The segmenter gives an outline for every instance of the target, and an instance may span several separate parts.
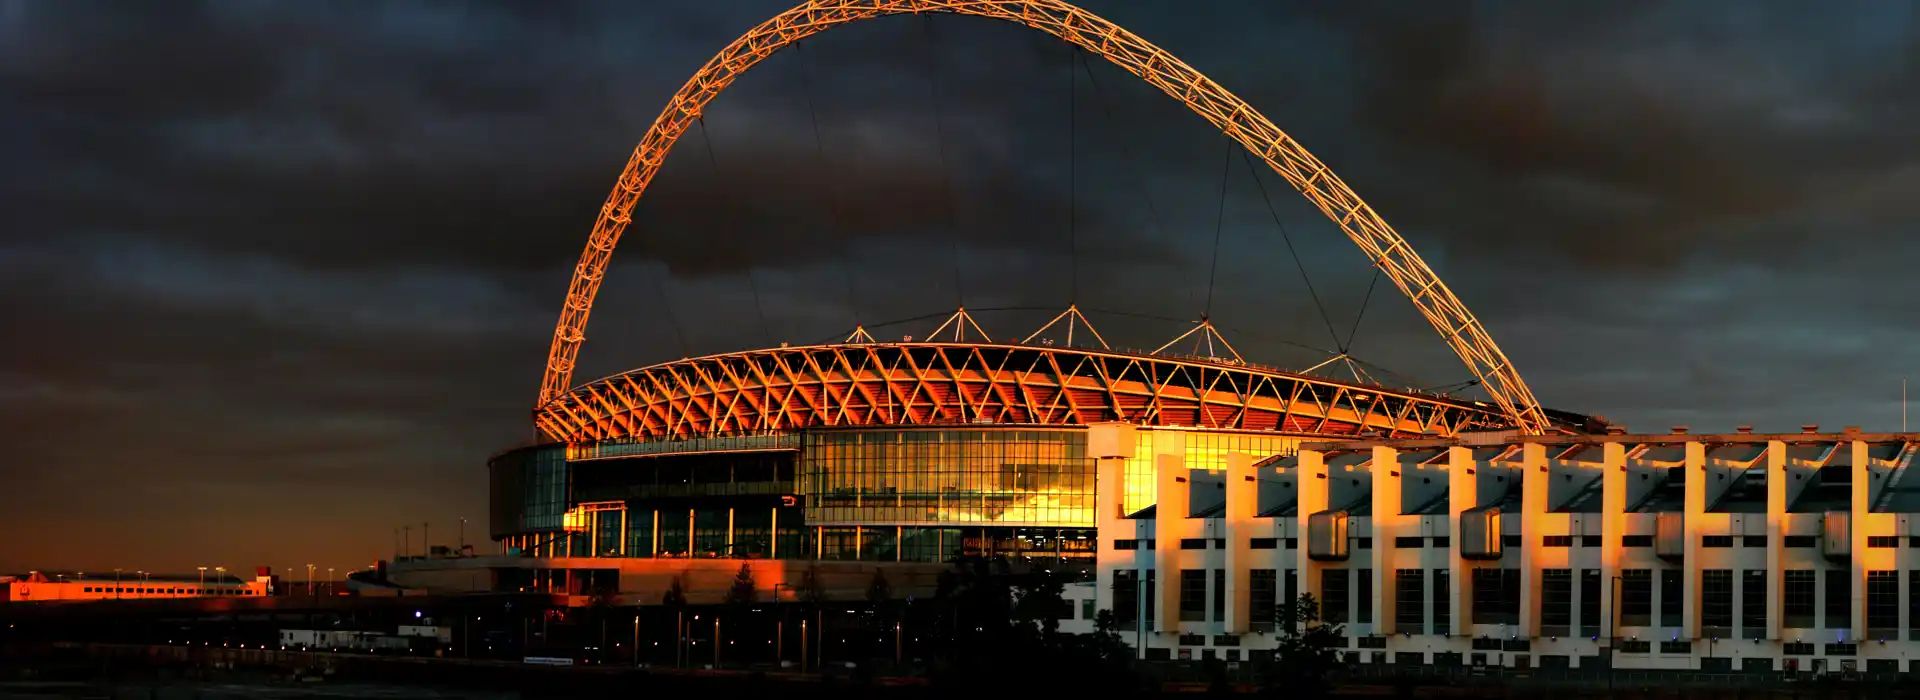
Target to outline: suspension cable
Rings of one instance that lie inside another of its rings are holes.
[[[837,178],[823,178],[828,189],[827,200],[830,221],[841,234],[837,238],[840,244],[842,275],[845,281],[848,308],[857,328],[861,325],[852,259],[853,255],[852,235],[842,208]],[[805,97],[816,148],[816,166],[824,170],[827,162],[815,101],[812,94],[810,73],[801,51],[804,42],[794,42],[795,64],[799,73],[802,90]]]
[[[1371,298],[1381,275],[1381,268],[1376,265],[1374,274],[1368,288],[1347,339],[1341,347],[1342,353],[1347,352],[1351,349],[1355,335],[1367,310]]]
[[[1158,238],[1164,238],[1161,218],[1153,198],[1146,175],[1147,170],[1141,167],[1131,145],[1131,140],[1122,138],[1117,140],[1123,155],[1140,175],[1138,180],[1141,196],[1148,209],[1154,236]],[[1103,92],[1092,68],[1084,53],[1076,51],[1074,55],[1080,62],[1081,67],[1088,79],[1094,95],[1102,110],[1103,115],[1110,128],[1116,123],[1112,109]]]
[[[1233,153],[1237,144],[1229,139],[1227,145],[1228,149],[1223,160],[1223,170],[1222,174],[1211,265],[1209,275],[1206,302],[1202,316],[1210,317],[1219,257],[1221,234],[1224,227],[1224,212],[1226,201],[1228,179]]]
[[[653,283],[654,291],[660,302],[660,307],[666,315],[684,358],[692,356],[689,342],[686,333],[673,310],[673,306],[666,287],[666,278],[670,275],[670,270],[663,259],[660,264],[659,274],[649,276]]]
[[[1241,155],[1273,220],[1280,232],[1287,248],[1305,284],[1306,288],[1332,339],[1341,352],[1345,352],[1347,346],[1341,342],[1323,303],[1317,294],[1301,258],[1298,254],[1289,232],[1280,217],[1260,176],[1259,169],[1255,168],[1247,151],[1242,148]]]
[[[953,267],[953,278],[957,306],[965,306],[960,265],[959,232],[955,223],[957,216],[951,175],[948,170],[945,148],[944,131],[937,79],[936,37],[933,28],[931,15],[923,15],[923,29],[926,36],[925,47],[925,57],[930,99],[936,131],[936,147],[946,205],[945,209]]]
[[[750,263],[745,272],[753,300],[762,326],[764,339],[770,347],[773,342],[767,316],[765,312],[753,267]],[[711,138],[702,116],[696,119],[716,182],[724,180],[716,157]],[[737,207],[723,207],[722,236],[731,236],[736,220]]]
[[[1069,195],[1067,204],[1069,224],[1070,254],[1070,305],[1077,305],[1078,282],[1077,231],[1077,76],[1076,65],[1079,60],[1078,46],[1068,43],[1067,48],[1069,56],[1068,70],[1069,82]]]

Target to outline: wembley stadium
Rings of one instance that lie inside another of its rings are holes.
[[[498,551],[481,556],[401,557],[392,568],[400,584],[427,588],[606,594],[628,604],[649,603],[675,585],[696,599],[722,589],[743,561],[778,596],[799,568],[831,587],[859,587],[876,566],[894,567],[907,595],[947,562],[973,557],[1056,564],[1093,561],[1097,550],[1096,461],[1089,453],[1089,425],[1128,424],[1137,443],[1118,494],[1122,513],[1148,513],[1155,502],[1155,450],[1176,433],[1188,469],[1219,472],[1233,453],[1264,459],[1294,454],[1303,441],[1334,439],[1442,439],[1597,432],[1600,420],[1543,408],[1480,322],[1399,235],[1320,161],[1245,102],[1145,39],[1060,0],[954,3],[937,0],[820,0],[781,13],[724,48],[674,95],[632,155],[596,219],[562,305],[531,422],[541,439],[489,459],[491,537]],[[1246,362],[1204,315],[1182,335],[1151,352],[1114,349],[1073,304],[1031,335],[991,337],[963,306],[920,340],[881,341],[862,327],[836,343],[771,347],[673,360],[575,385],[573,371],[593,304],[636,206],[679,137],[699,127],[704,108],[746,70],[802,38],[851,22],[893,14],[964,14],[1017,24],[1053,36],[1158,88],[1212,124],[1300,192],[1361,249],[1381,280],[1400,290],[1471,373],[1474,398],[1382,385],[1360,370],[1343,382],[1314,367],[1293,371]]]

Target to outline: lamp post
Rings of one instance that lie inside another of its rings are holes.
[[[227,569],[222,566],[215,566],[216,578],[216,586],[223,585],[225,576]]]
[[[463,517],[459,519],[459,534],[457,542],[457,553],[464,555],[464,527],[467,521],[467,519]]]
[[[306,565],[307,579],[307,593],[308,597],[314,597],[314,583],[313,578],[316,566],[310,563]]]
[[[633,665],[637,668],[640,664],[640,655],[641,651],[640,640],[640,616],[641,608],[636,604],[633,622]]]
[[[333,595],[335,591],[335,582],[334,573],[335,569],[332,567],[327,568],[327,577],[325,581],[325,591],[328,596]]]
[[[203,594],[205,586],[205,574],[207,570],[207,566],[197,566],[199,578],[198,589],[196,591],[196,595]]]

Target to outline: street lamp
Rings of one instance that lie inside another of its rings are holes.
[[[307,575],[307,594],[310,598],[314,595],[313,578],[315,569],[315,565],[310,563],[306,565]]]
[[[335,590],[334,575],[335,570],[332,566],[327,569],[327,577],[325,581],[325,590],[327,595],[332,596]]]
[[[204,566],[197,567],[199,576],[199,586],[196,591],[196,595],[200,595],[204,594],[205,584],[205,574],[208,568],[209,567]]]

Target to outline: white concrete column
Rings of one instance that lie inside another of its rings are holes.
[[[1096,461],[1096,514],[1097,537],[1096,552],[1115,552],[1111,555],[1097,559],[1096,582],[1096,608],[1113,610],[1113,587],[1117,569],[1137,570],[1144,546],[1132,552],[1121,553],[1112,549],[1112,542],[1117,539],[1136,538],[1133,523],[1124,519],[1125,472],[1127,459],[1132,456],[1135,439],[1133,425],[1121,423],[1102,423],[1089,426],[1088,455]]]
[[[1301,449],[1298,453],[1296,536],[1299,544],[1296,554],[1297,595],[1312,595],[1316,601],[1324,603],[1320,588],[1319,563],[1311,559],[1309,538],[1310,530],[1309,520],[1312,514],[1328,509],[1330,483],[1324,453],[1318,450]]]
[[[1401,524],[1415,516],[1403,516],[1403,466],[1399,461],[1399,450],[1377,445],[1372,453],[1371,484],[1372,514],[1370,518],[1373,547],[1369,552],[1371,575],[1373,626],[1376,634],[1389,634],[1395,629],[1395,594],[1388,586],[1397,582],[1393,575],[1393,536],[1404,531]]]
[[[1503,518],[1518,516],[1521,523],[1521,541],[1519,561],[1523,581],[1519,625],[1519,636],[1525,638],[1540,637],[1540,621],[1542,604],[1543,574],[1538,564],[1543,538],[1541,524],[1546,513],[1550,471],[1546,460],[1544,444],[1526,442],[1521,449],[1520,469],[1522,492],[1521,512],[1517,514],[1503,514]]]
[[[1449,550],[1450,602],[1450,627],[1447,632],[1461,637],[1471,630],[1471,567],[1461,556],[1463,545],[1461,526],[1463,512],[1478,505],[1476,465],[1470,448],[1455,446],[1449,448],[1449,502],[1448,525],[1452,546]]]
[[[1766,451],[1763,455],[1767,485],[1766,503],[1767,569],[1768,583],[1767,590],[1768,640],[1783,640],[1783,591],[1784,581],[1783,552],[1787,506],[1787,475],[1785,467],[1787,449],[1784,441],[1768,441]]]
[[[1226,544],[1224,569],[1227,575],[1225,613],[1226,633],[1236,635],[1248,633],[1250,626],[1250,564],[1251,558],[1250,541],[1255,529],[1256,502],[1258,490],[1252,455],[1231,451],[1226,457],[1227,468],[1226,472],[1224,534]]]
[[[1683,580],[1683,637],[1690,640],[1701,639],[1699,621],[1700,599],[1701,524],[1704,520],[1707,479],[1704,442],[1684,442],[1685,453],[1683,473],[1684,479],[1684,499],[1683,542],[1685,561]]]
[[[1868,463],[1868,445],[1864,441],[1854,440],[1839,444],[1838,449],[1851,449],[1851,468],[1849,533],[1850,545],[1849,581],[1852,604],[1849,640],[1857,643],[1863,641],[1866,634],[1866,612],[1865,573],[1868,551],[1867,547],[1870,482]]]
[[[1160,454],[1155,457],[1157,490],[1155,532],[1157,543],[1154,567],[1157,573],[1158,620],[1156,631],[1177,635],[1179,628],[1180,571],[1182,550],[1180,546],[1184,523],[1190,511],[1189,478],[1183,456],[1176,454]]]
[[[1621,576],[1622,538],[1626,534],[1625,517],[1627,482],[1624,444],[1617,442],[1608,442],[1602,446],[1602,574],[1603,578],[1602,619],[1606,625],[1602,645],[1612,648],[1612,637],[1619,635],[1619,617],[1617,604],[1623,582],[1614,580]]]

